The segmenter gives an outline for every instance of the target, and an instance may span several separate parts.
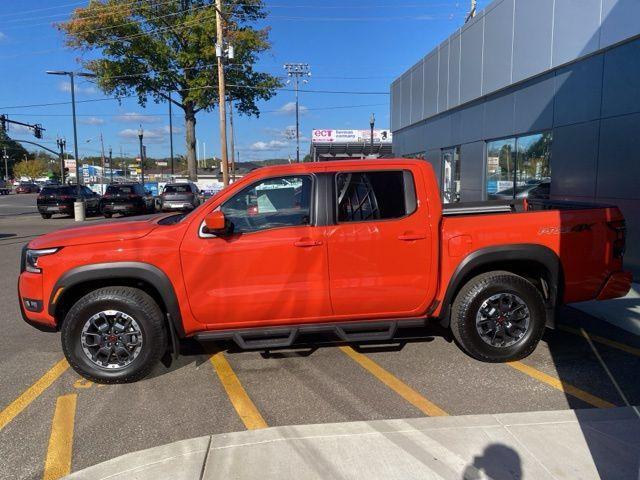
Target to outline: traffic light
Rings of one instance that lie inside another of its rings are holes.
[[[42,133],[43,129],[41,124],[37,124],[33,126],[34,134],[34,135],[37,139],[41,139],[43,137]]]
[[[0,115],[0,119],[1,129],[2,132],[6,132],[6,127],[7,119],[6,115]]]

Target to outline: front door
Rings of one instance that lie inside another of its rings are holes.
[[[337,173],[335,181],[336,224],[327,230],[330,277],[330,292],[334,313],[338,316],[371,318],[409,316],[423,312],[431,299],[429,280],[432,267],[431,248],[433,240],[429,226],[426,201],[419,204],[416,199],[416,187],[423,188],[417,170],[407,169],[394,171],[368,171]]]
[[[309,175],[297,175],[260,180],[233,196],[222,205],[221,209],[234,228],[233,234],[226,237],[218,237],[204,233],[202,228],[197,232],[191,231],[184,240],[181,249],[183,271],[191,309],[197,321],[208,324],[210,328],[234,328],[295,323],[313,320],[331,314],[328,283],[327,248],[324,236],[326,227],[315,227],[311,217],[315,179]]]

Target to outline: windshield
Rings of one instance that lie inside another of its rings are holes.
[[[136,193],[135,191],[135,187],[133,186],[120,185],[116,186],[115,185],[111,185],[107,187],[106,193],[109,194],[127,194]]]
[[[44,187],[41,192],[41,195],[72,195],[76,192],[74,187]]]
[[[169,185],[165,186],[164,191],[164,193],[192,193],[190,188],[189,185],[184,184],[186,185]]]

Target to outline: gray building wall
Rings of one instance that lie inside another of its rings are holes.
[[[498,0],[431,52],[391,86],[391,117],[394,134],[394,153],[400,156],[424,152],[425,158],[433,164],[439,177],[441,168],[441,149],[460,145],[462,201],[485,199],[486,141],[542,131],[552,131],[551,164],[552,177],[551,192],[554,197],[572,200],[605,202],[619,205],[628,220],[628,232],[626,265],[633,269],[636,280],[640,278],[640,39],[640,0]],[[411,80],[411,70],[422,70],[429,84]]]

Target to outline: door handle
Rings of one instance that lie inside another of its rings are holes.
[[[322,245],[322,241],[318,240],[308,239],[301,239],[295,242],[294,241],[294,246],[303,248],[306,247],[311,247],[318,246]]]
[[[426,238],[426,235],[420,234],[404,234],[399,236],[398,235],[398,239],[402,241],[412,241],[421,240]]]

